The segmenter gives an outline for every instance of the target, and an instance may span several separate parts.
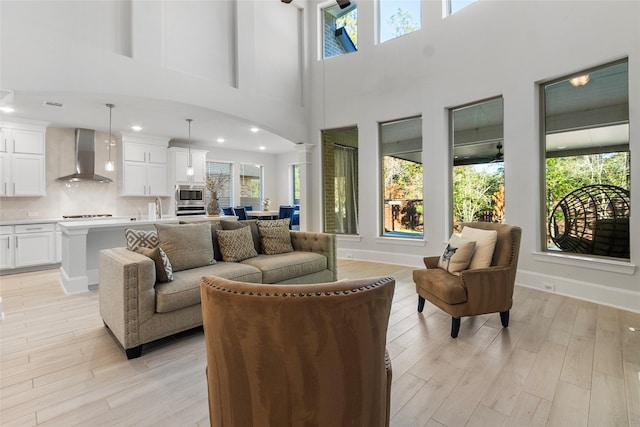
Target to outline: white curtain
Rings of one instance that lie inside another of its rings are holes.
[[[335,207],[336,223],[335,232],[342,234],[358,234],[358,213],[357,190],[357,152],[354,148],[340,146],[336,145],[334,154],[335,164]]]

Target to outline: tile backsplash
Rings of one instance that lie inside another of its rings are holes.
[[[46,162],[46,197],[0,197],[0,221],[20,220],[27,219],[31,220],[60,218],[64,215],[85,214],[111,214],[115,216],[135,216],[139,208],[145,214],[147,210],[147,204],[153,201],[154,197],[120,197],[119,192],[119,170],[121,166],[116,160],[116,170],[112,172],[104,171],[104,164],[108,157],[107,145],[101,142],[109,139],[106,132],[96,132],[96,154],[95,165],[96,173],[113,179],[111,183],[84,182],[72,183],[59,182],[55,179],[75,171],[75,128],[48,128],[46,132],[45,152]],[[117,143],[112,149],[112,159],[118,159],[118,150],[122,147],[119,135],[114,135]],[[169,198],[163,198],[164,214],[167,215],[166,209],[169,204]]]

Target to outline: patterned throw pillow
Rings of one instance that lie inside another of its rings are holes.
[[[153,248],[139,247],[134,251],[152,259],[155,264],[157,282],[168,282],[173,280],[173,270],[169,259],[163,250],[159,247]]]
[[[218,241],[222,255],[223,261],[228,262],[238,262],[258,255],[253,243],[250,227],[245,226],[234,230],[217,230]]]
[[[224,230],[234,230],[243,227],[248,227],[250,228],[254,246],[256,252],[259,253],[261,252],[260,236],[257,226],[257,220],[228,221],[224,220],[219,222]]]
[[[258,221],[257,225],[261,238],[261,245],[263,253],[268,255],[292,252],[293,248],[291,242],[289,226],[289,220],[288,218],[284,220],[266,221]]]
[[[465,270],[468,266],[475,250],[476,244],[474,241],[469,241],[454,233],[451,237],[443,254],[438,263],[438,267],[443,269],[453,274],[459,275],[461,270]]]
[[[125,229],[125,236],[127,244],[127,249],[134,251],[139,247],[154,248],[159,245],[158,233],[154,230],[145,231],[147,230]]]

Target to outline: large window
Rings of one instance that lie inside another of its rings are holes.
[[[324,212],[324,231],[329,233],[344,234],[358,234],[358,131],[356,127],[342,129],[324,130],[322,134],[323,148],[323,190]]]
[[[420,0],[379,0],[379,16],[380,42],[384,42],[414,31],[420,29]]]
[[[444,0],[446,15],[450,15],[455,13],[464,8],[475,2],[477,0]]]
[[[295,164],[291,166],[291,172],[292,194],[292,205],[300,205],[300,195],[301,191],[300,182],[300,164]]]
[[[379,124],[382,183],[382,236],[422,238],[424,232],[423,213],[424,209],[423,200],[422,136],[422,117],[409,118]]]
[[[357,10],[356,1],[352,0],[351,2],[339,2],[334,6],[322,10],[322,14],[323,20],[322,24],[323,50],[323,58],[329,58],[335,56],[357,51],[358,36],[357,27]]]
[[[548,251],[584,254],[626,259],[630,258],[629,220],[630,214],[630,164],[629,141],[628,64],[626,60],[584,71],[541,85],[544,131],[542,144],[544,152],[544,192],[545,222],[543,226],[543,249]]]
[[[240,164],[240,206],[252,206],[253,210],[258,210],[262,208],[263,190],[262,186],[263,166],[252,164]]]
[[[217,197],[218,204],[220,208],[228,207],[232,207],[232,165],[231,163],[207,161],[206,166],[207,192],[205,200],[208,205],[213,197]]]
[[[451,131],[453,147],[453,175],[452,180],[453,206],[453,219],[454,229],[461,222],[483,221],[488,222],[503,222],[505,213],[504,194],[504,165],[503,156],[505,143],[503,137],[503,101],[501,97],[455,108],[450,111]]]

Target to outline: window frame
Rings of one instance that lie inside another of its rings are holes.
[[[243,181],[243,176],[248,176],[244,174],[244,167],[247,165],[254,167],[259,168],[259,180],[260,178],[258,201],[257,205],[251,204],[252,207],[257,210],[262,210],[262,202],[264,199],[264,165],[260,164],[250,163],[240,163],[239,166],[240,168],[239,173],[240,199],[238,205],[247,206],[243,199],[242,191]],[[253,200],[253,197],[249,196],[243,196]]]
[[[233,178],[234,174],[234,163],[229,161],[224,161],[210,160],[206,159],[206,176],[213,172],[210,172],[209,165],[215,163],[229,165],[229,179],[228,183],[229,189],[229,206],[225,206],[222,204],[220,204],[220,208],[227,207],[234,207],[234,182]],[[209,195],[207,190],[205,198],[205,203],[209,204]]]

